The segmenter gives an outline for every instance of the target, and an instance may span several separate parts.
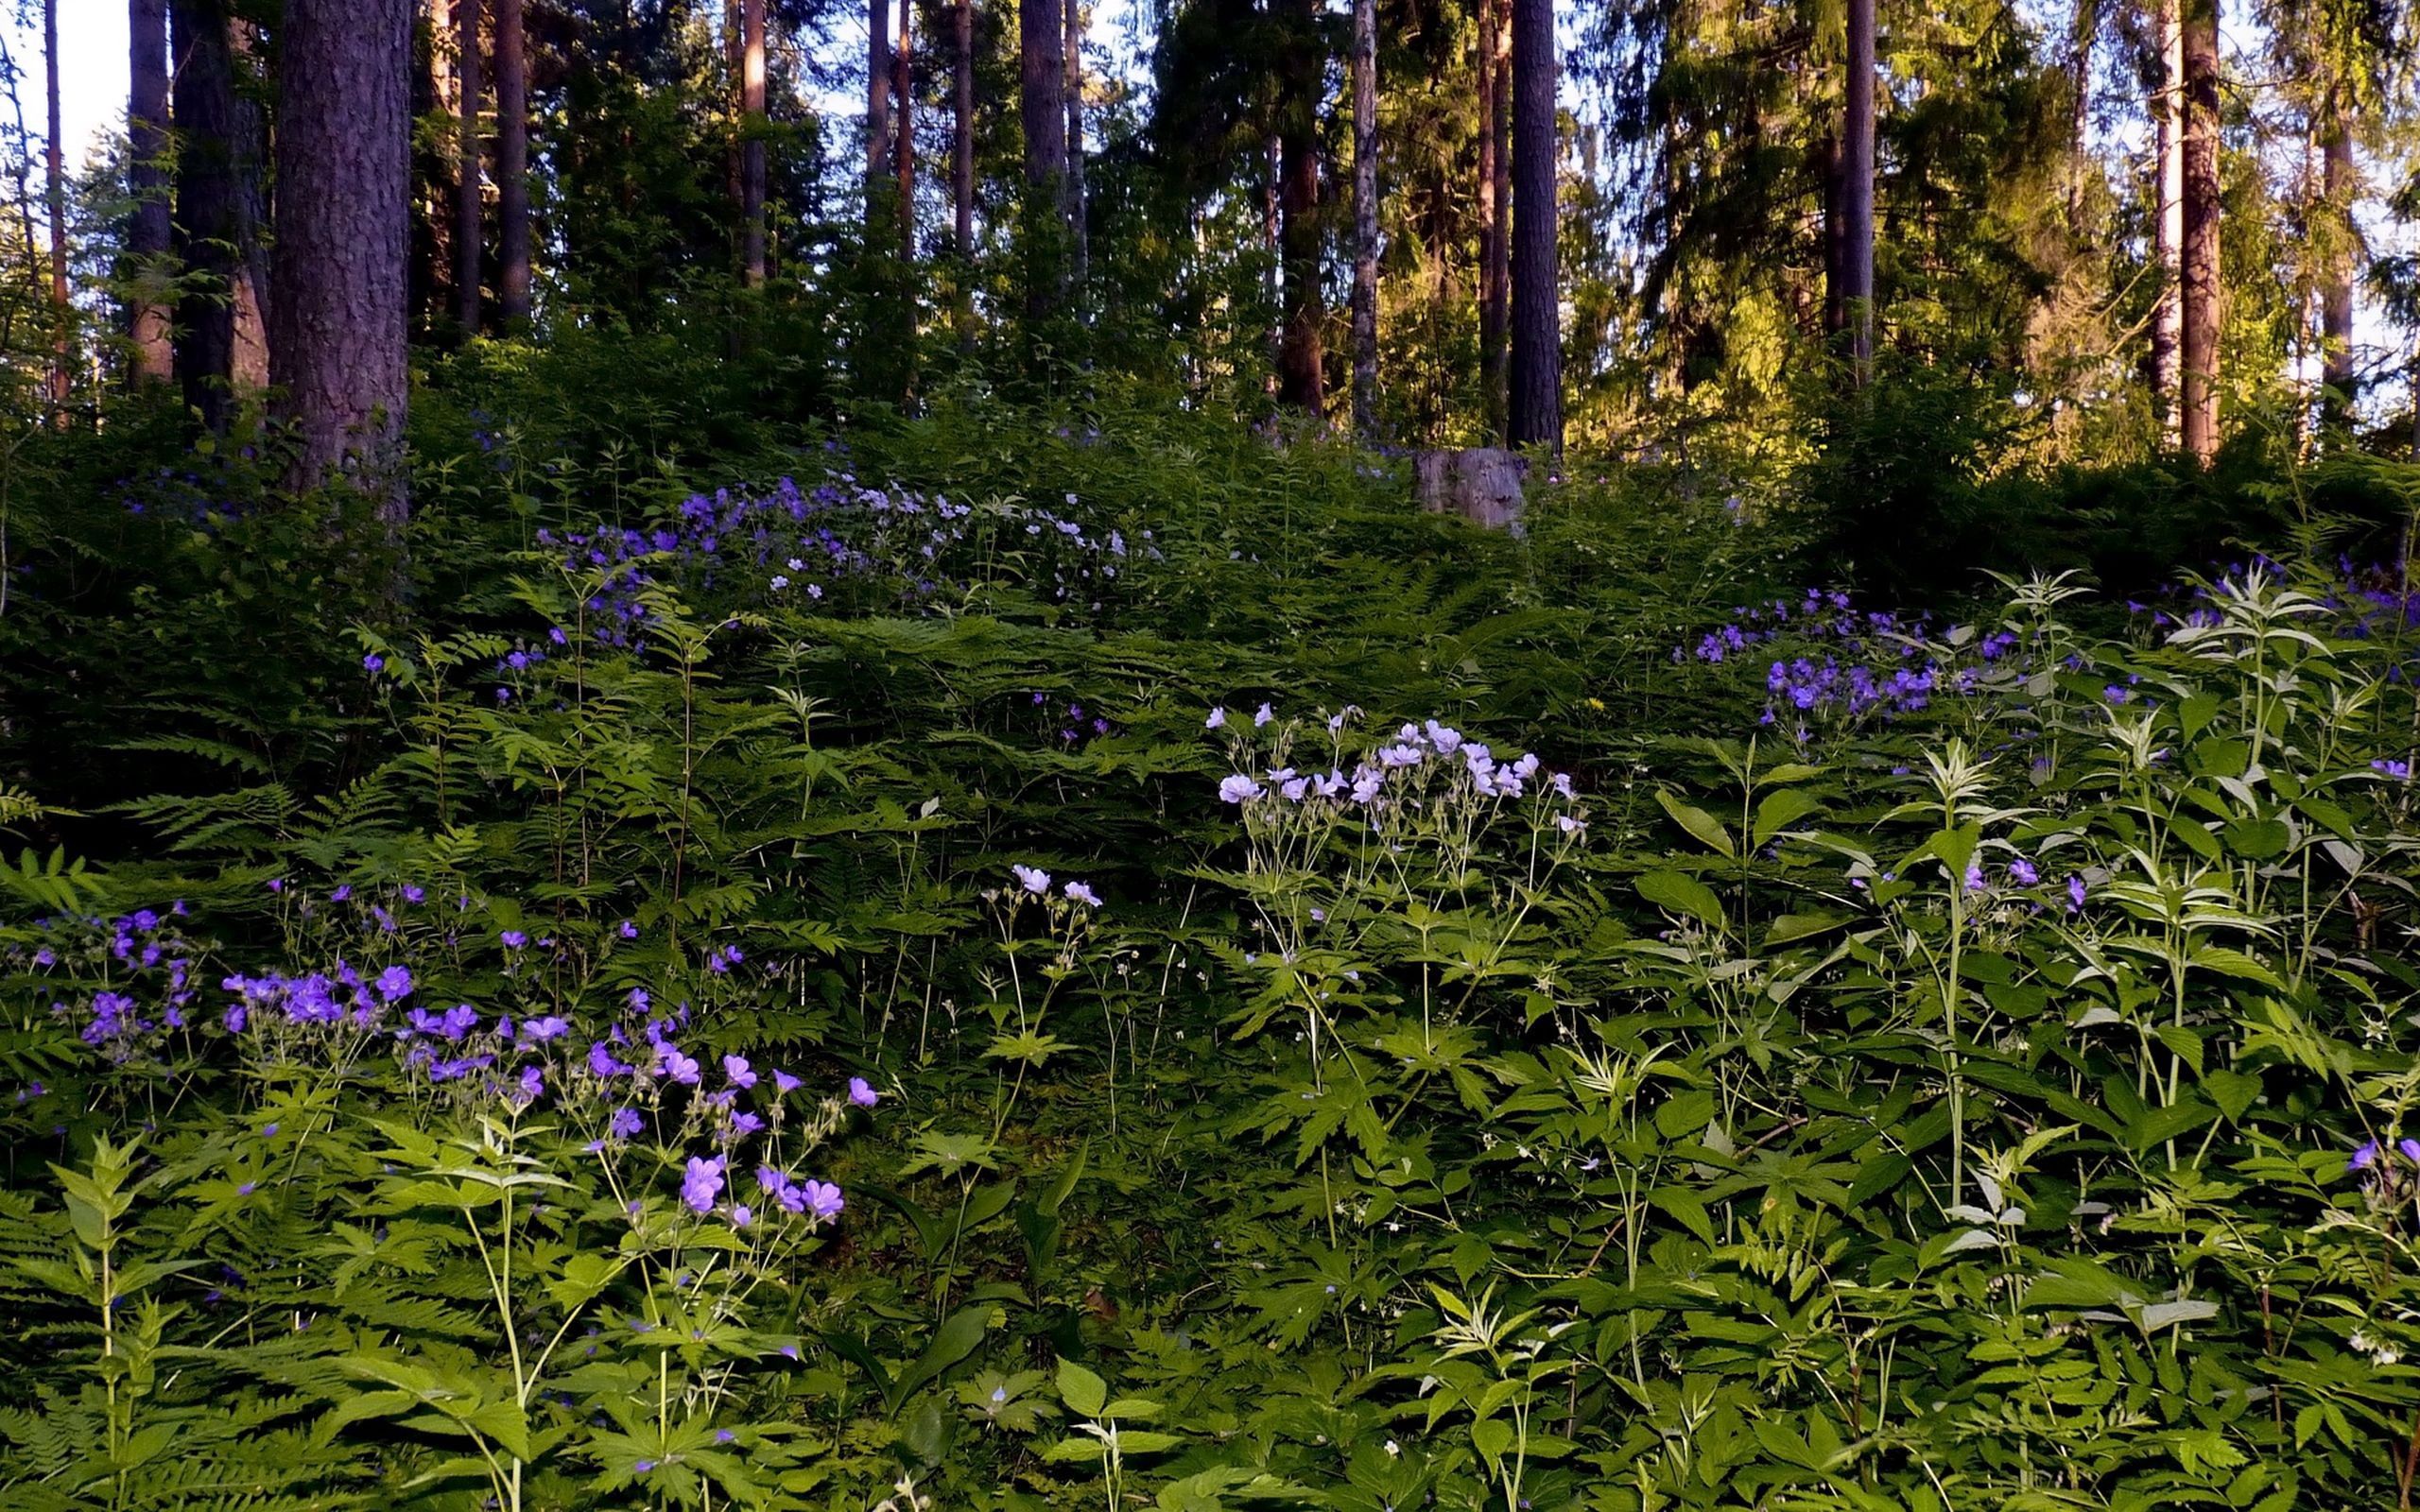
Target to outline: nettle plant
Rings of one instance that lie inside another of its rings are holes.
[[[817,1254],[847,1205],[838,1185],[815,1171],[820,1149],[881,1095],[862,1077],[818,1089],[791,1070],[713,1050],[705,1025],[749,997],[740,950],[721,945],[668,989],[614,988],[615,951],[644,948],[635,921],[579,944],[493,920],[517,909],[414,884],[311,896],[276,881],[291,958],[320,967],[224,972],[204,1013],[187,959],[154,1000],[130,997],[127,981],[86,985],[77,1010],[121,1074],[158,1086],[213,1071],[244,1091],[153,1149],[103,1142],[83,1169],[60,1171],[67,1211],[9,1215],[28,1254],[23,1276],[95,1314],[98,1347],[77,1351],[93,1384],[75,1400],[108,1428],[45,1478],[107,1492],[99,1505],[151,1504],[138,1489],[176,1471],[175,1426],[193,1414],[156,1362],[171,1358],[213,1378],[266,1372],[285,1389],[261,1418],[303,1420],[328,1483],[372,1482],[441,1497],[451,1487],[493,1506],[727,1504],[812,1484],[822,1440],[786,1414],[765,1415],[768,1386],[803,1368],[816,1346],[823,1292]],[[138,914],[118,934],[139,943],[147,932]]]
[[[1565,1329],[1537,1349],[1572,1366],[1564,1431],[1602,1452],[1620,1505],[1894,1506],[2133,1504],[2180,1495],[2239,1507],[2394,1503],[2411,1491],[2415,1417],[2405,1357],[2420,1287],[2404,1257],[2420,1151],[2411,1127],[2413,971],[2381,939],[2377,919],[2403,873],[2412,706],[2400,658],[2347,627],[2363,607],[2257,568],[2206,585],[2195,610],[2130,643],[2090,643],[2047,622],[2056,585],[2030,585],[2009,610],[2027,643],[2063,647],[1895,764],[1876,746],[1841,738],[1766,759],[1746,745],[1709,747],[1729,795],[1666,794],[1685,859],[1639,880],[1668,928],[1613,952],[1589,1047],[1550,1052],[1497,1118],[1577,1201],[1543,1222],[1565,1247],[1551,1266],[1498,1265]]]

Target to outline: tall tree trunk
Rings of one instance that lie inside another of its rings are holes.
[[[70,300],[65,216],[66,213],[57,14],[57,0],[43,0],[44,62],[46,84],[46,195],[51,314],[54,324],[53,353],[47,381],[57,422],[64,424],[73,368],[73,311]]]
[[[882,196],[879,186],[889,181],[892,165],[890,111],[891,78],[888,0],[868,0],[869,18],[866,207],[869,234],[873,232]],[[902,5],[912,4],[912,0],[901,0]]]
[[[454,229],[456,319],[465,339],[476,334],[480,325],[483,240],[482,158],[478,127],[483,90],[481,47],[482,0],[455,0],[457,30],[457,69],[458,83],[455,224]]]
[[[1271,316],[1265,341],[1268,370],[1265,381],[1265,394],[1273,401],[1279,394],[1287,332],[1282,207],[1283,152],[1280,138],[1272,132],[1264,144],[1262,153],[1264,171],[1260,181],[1263,246],[1270,272],[1269,305]]]
[[[1021,116],[1024,129],[1027,193],[1023,230],[1028,268],[1028,316],[1038,318],[1055,310],[1063,295],[1063,182],[1066,162],[1063,38],[1061,0],[1019,0]]]
[[[745,133],[743,98],[745,61],[743,0],[724,0],[720,34],[724,58],[726,94],[724,102],[728,111],[730,127],[725,158],[726,197],[735,216],[739,215],[743,197],[742,144]]]
[[[1285,300],[1280,368],[1280,401],[1315,418],[1324,409],[1321,247],[1319,217],[1320,175],[1318,109],[1326,57],[1317,42],[1320,0],[1288,0],[1292,22],[1281,83],[1280,254]]]
[[[1352,314],[1353,371],[1352,399],[1355,429],[1365,438],[1375,435],[1378,359],[1377,296],[1378,290],[1377,74],[1375,0],[1355,0],[1351,65],[1354,104],[1354,179],[1355,254]]]
[[[748,287],[762,285],[767,276],[767,228],[766,224],[767,160],[765,135],[767,124],[767,27],[765,0],[742,0],[742,108],[744,119],[742,151],[743,279]]]
[[[345,474],[375,501],[390,547],[398,546],[407,506],[401,447],[406,405],[406,303],[408,169],[407,80],[411,25],[411,0],[287,0],[281,30],[272,358],[280,418],[289,424],[295,447],[289,485],[307,490]]]
[[[915,163],[913,106],[913,0],[901,0],[896,46],[893,53],[894,134],[894,162],[901,259],[911,264],[916,254],[916,216],[914,199]]]
[[[527,184],[528,129],[527,79],[523,0],[495,0],[494,36],[495,104],[497,114],[497,237],[499,314],[507,334],[517,334],[528,321],[531,311],[531,238]]]
[[[1874,327],[1874,247],[1876,19],[1874,0],[1847,0],[1848,64],[1843,138],[1845,232],[1844,297],[1847,304],[1855,381],[1861,387],[1871,376]]]
[[[2323,178],[2327,231],[2323,244],[2325,255],[2321,286],[2324,417],[2332,429],[2347,422],[2357,382],[2354,365],[2354,273],[2358,250],[2358,231],[2352,212],[2359,186],[2348,116],[2340,83],[2329,88],[2325,107]]]
[[[2100,23],[2099,0],[2072,0],[2068,66],[2069,85],[2071,89],[2066,198],[2070,230],[2080,234],[2083,187],[2093,163],[2088,147],[2093,55]]]
[[[1070,281],[1080,307],[1089,274],[1088,212],[1085,175],[1085,150],[1083,103],[1084,76],[1081,50],[1081,0],[1062,0],[1067,168],[1064,183],[1071,259]]]
[[[975,247],[974,99],[974,0],[957,0],[953,7],[954,43],[953,69],[952,183],[954,247],[957,260],[955,311],[959,347],[972,350],[977,334],[973,291]]]
[[[134,203],[127,241],[132,289],[130,317],[133,373],[138,383],[164,382],[173,376],[171,312],[165,292],[172,229],[166,162],[169,115],[165,0],[130,0],[130,186]]]
[[[1559,455],[1562,447],[1560,319],[1559,313],[1556,94],[1557,63],[1551,0],[1512,0],[1513,167],[1511,336],[1508,439],[1513,446],[1544,446]]]
[[[224,431],[235,395],[260,390],[268,379],[262,243],[262,129],[258,109],[237,88],[237,69],[249,66],[249,25],[232,17],[225,0],[170,0],[174,57],[172,111],[177,133],[174,221],[177,264],[189,277],[179,311],[176,362],[186,402],[213,432]]]
[[[2218,0],[2184,0],[2184,227],[2180,357],[2182,371],[2182,444],[2186,453],[2205,465],[2216,454],[2219,433],[2218,359],[2221,330],[2221,188],[2219,160]]]
[[[2153,403],[2166,444],[2172,450],[2182,446],[2183,403],[2180,360],[2185,208],[2184,50],[2181,0],[2156,0],[2162,83],[2154,103],[2156,208],[2153,228],[2157,298],[2151,335]]]
[[[1479,0],[1478,60],[1479,118],[1478,168],[1480,364],[1488,433],[1492,438],[1502,438],[1506,422],[1505,367],[1510,285],[1509,268],[1510,176],[1510,29],[1505,21],[1505,0]]]

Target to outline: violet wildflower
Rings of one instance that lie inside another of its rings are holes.
[[[1258,707],[1253,716],[1253,724],[1256,729],[1264,727],[1274,719],[1273,711],[1270,703],[1265,702]]]
[[[1221,706],[1215,706],[1210,712],[1204,723],[1205,730],[1218,730],[1224,727],[1227,717],[1227,711]]]
[[[1046,895],[1049,890],[1052,879],[1048,873],[1038,868],[1019,864],[1013,865],[1011,869],[1017,882],[1025,892],[1039,896]]]
[[[682,1186],[682,1200],[696,1212],[704,1213],[711,1211],[722,1189],[725,1162],[722,1158],[689,1157],[686,1162],[686,1170]]]
[[[396,965],[386,968],[376,978],[375,987],[382,1000],[390,1004],[410,993],[414,985],[412,974],[406,967]]]
[[[845,1206],[841,1193],[836,1184],[810,1179],[803,1184],[803,1196],[807,1209],[817,1219],[829,1219],[838,1215]]]
[[[870,1108],[876,1105],[879,1100],[879,1094],[867,1080],[861,1077],[851,1077],[848,1086],[848,1101],[855,1106]]]
[[[2069,908],[2071,912],[2081,911],[2084,903],[2087,894],[2086,884],[2081,875],[2071,874],[2067,881],[2066,888],[2069,900]]]
[[[528,937],[526,933],[518,930],[504,930],[500,936],[501,944],[508,950],[521,950],[528,944]]]
[[[1069,900],[1090,907],[1099,907],[1100,900],[1088,884],[1080,882],[1068,882],[1063,891]]]
[[[2029,860],[2020,856],[2010,863],[2008,868],[2009,881],[2014,885],[2030,887],[2039,884],[2038,868]]]
[[[609,1136],[617,1140],[627,1140],[638,1134],[643,1126],[642,1116],[631,1108],[619,1108],[614,1110],[609,1119],[608,1125]]]
[[[634,939],[638,937],[639,930],[634,921],[626,919],[618,926],[617,933],[622,939]]]
[[[735,1055],[725,1055],[722,1058],[722,1067],[727,1077],[734,1086],[742,1089],[752,1089],[757,1083],[758,1077],[746,1057]]]
[[[1262,797],[1266,790],[1250,777],[1242,774],[1235,774],[1224,779],[1219,782],[1219,795],[1223,802],[1240,804]]]
[[[2420,1139],[2406,1138],[2398,1141],[2397,1149],[2406,1159],[2416,1164],[2420,1164]]]
[[[659,1076],[692,1087],[700,1084],[700,1068],[697,1060],[684,1055],[678,1048],[666,1045],[658,1071]]]
[[[803,1084],[801,1078],[784,1071],[776,1070],[772,1074],[777,1093],[786,1094],[796,1090]]]
[[[375,653],[369,653],[362,658],[362,664],[366,672],[374,675],[382,671],[385,664],[383,657]]]

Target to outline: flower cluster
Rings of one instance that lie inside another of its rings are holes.
[[[1578,797],[1568,774],[1542,772],[1541,759],[1533,752],[1500,762],[1490,747],[1432,718],[1417,724],[1408,723],[1356,760],[1348,772],[1340,756],[1342,734],[1360,711],[1350,709],[1325,720],[1332,747],[1325,771],[1315,765],[1300,769],[1285,763],[1282,742],[1277,763],[1255,773],[1239,771],[1221,779],[1218,790],[1221,801],[1248,808],[1267,800],[1298,805],[1313,801],[1366,806],[1384,804],[1442,768],[1460,777],[1478,799],[1519,798],[1538,787],[1568,801]],[[1226,728],[1226,711],[1214,708],[1204,726],[1213,730]],[[1564,815],[1560,827],[1568,834],[1585,825],[1577,816]],[[1274,715],[1265,703],[1254,717],[1254,729],[1265,727]]]
[[[53,1017],[75,1027],[78,1038],[114,1064],[125,1064],[149,1056],[166,1036],[186,1028],[197,990],[195,948],[181,931],[186,906],[179,901],[166,913],[146,908],[107,919],[95,916],[46,918],[36,921],[33,944],[8,952],[8,965],[38,977],[78,982],[79,989],[49,1004]]]

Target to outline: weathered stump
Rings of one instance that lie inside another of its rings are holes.
[[[1520,533],[1524,508],[1523,480],[1529,464],[1518,455],[1502,448],[1481,447],[1454,450],[1428,450],[1418,454],[1415,463],[1417,493],[1425,510],[1434,513],[1455,513],[1483,527]]]

